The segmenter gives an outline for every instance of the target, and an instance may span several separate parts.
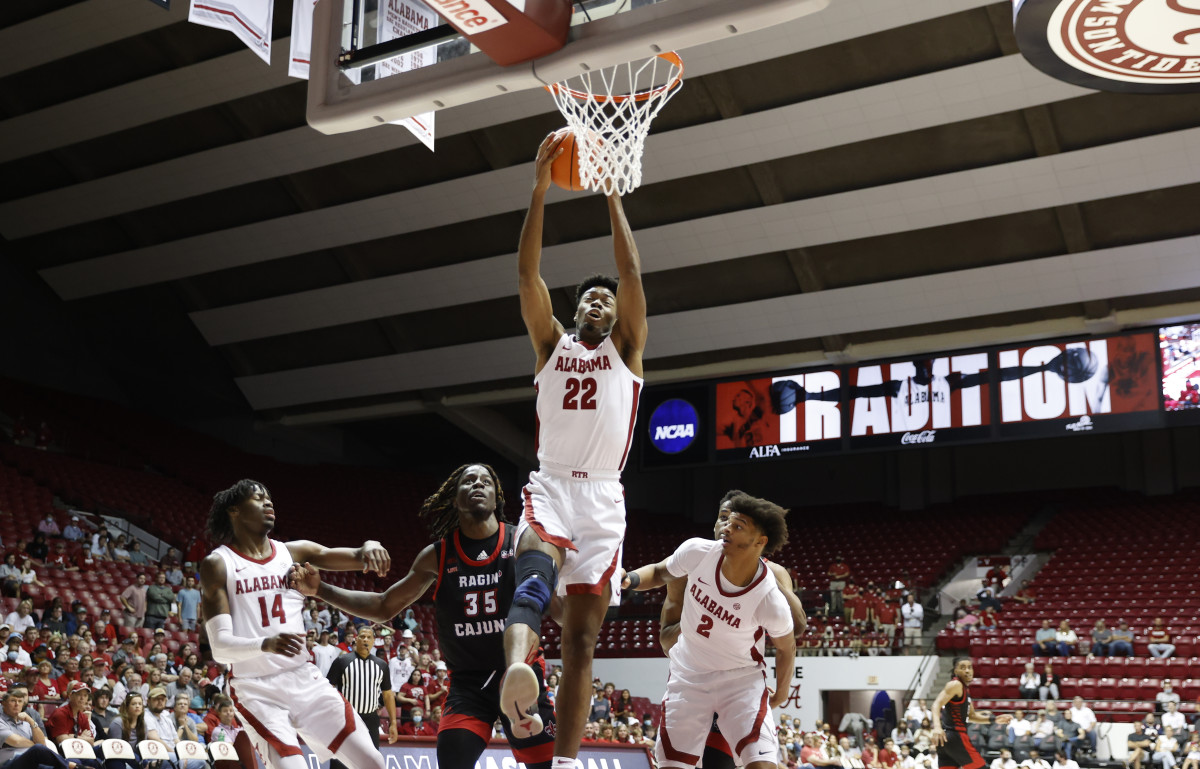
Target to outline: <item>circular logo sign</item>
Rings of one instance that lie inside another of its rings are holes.
[[[649,419],[649,434],[652,444],[660,451],[667,454],[676,454],[685,450],[693,443],[699,431],[699,420],[695,408],[683,399],[670,399],[659,405]]]
[[[1021,51],[1029,61],[1046,73],[1066,81],[1101,90],[1146,93],[1200,92],[1200,0],[1023,0],[1016,7],[1015,32]]]

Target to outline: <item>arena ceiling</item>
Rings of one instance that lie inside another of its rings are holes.
[[[0,5],[0,230],[8,257],[40,280],[96,340],[118,340],[163,363],[159,387],[205,374],[264,419],[289,424],[354,424],[353,430],[436,429],[440,418],[474,432],[522,463],[530,459],[531,354],[517,307],[515,256],[538,141],[563,122],[544,92],[517,93],[439,113],[436,154],[396,126],[325,137],[304,123],[306,82],[289,79],[280,61],[269,68],[228,33],[186,23],[185,0],[164,11],[147,0],[15,0]],[[651,322],[646,364],[649,383],[1117,328],[1200,314],[1200,95],[1136,96],[1093,92],[1046,77],[1021,59],[1012,36],[1010,3],[972,0],[833,0],[826,10],[792,24],[688,52],[688,82],[659,118],[647,146],[644,186],[625,201],[642,256]],[[602,198],[555,191],[547,207],[544,270],[559,318],[570,319],[573,282],[612,263]],[[275,50],[287,51],[291,2],[275,0]]]

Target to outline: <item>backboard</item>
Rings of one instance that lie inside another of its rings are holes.
[[[359,130],[421,114],[550,84],[583,72],[674,50],[686,56],[687,49],[785,23],[823,9],[830,0],[586,0],[574,3],[568,42],[557,50],[525,63],[502,67],[447,26],[419,34],[406,49],[422,44],[427,66],[400,72],[375,57],[360,55],[379,43],[379,4],[388,0],[320,0],[315,6],[307,118],[310,125],[328,135]],[[491,5],[524,11],[527,0],[489,0]],[[405,48],[403,39],[392,44],[390,56]]]

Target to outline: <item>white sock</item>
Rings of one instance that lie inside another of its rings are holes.
[[[577,763],[575,758],[555,756],[553,759],[551,769],[576,769]]]

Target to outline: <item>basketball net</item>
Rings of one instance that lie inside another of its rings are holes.
[[[587,71],[547,87],[575,137],[578,157],[580,182],[588,189],[624,195],[640,186],[642,179],[641,165],[644,145],[651,123],[682,84],[683,64],[677,53],[668,52],[643,60]]]

